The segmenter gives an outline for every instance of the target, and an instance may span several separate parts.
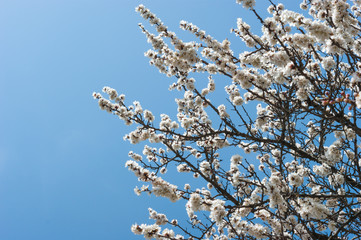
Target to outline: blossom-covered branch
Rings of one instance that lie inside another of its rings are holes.
[[[360,111],[361,105],[361,1],[356,0],[351,3],[345,0],[304,0],[300,5],[300,12],[286,10],[284,6],[271,1],[268,10],[269,16],[260,16],[255,0],[236,0],[254,14],[262,26],[262,37],[253,33],[249,24],[239,17],[237,27],[231,31],[244,42],[249,51],[233,52],[230,40],[218,41],[195,25],[185,21],[180,21],[180,28],[193,34],[198,42],[183,42],[159,18],[143,5],[137,6],[136,11],[156,29],[156,35],[139,24],[152,48],[144,54],[160,72],[175,80],[168,89],[184,92],[183,98],[176,99],[178,113],[176,120],[163,113],[158,121],[151,111],[143,109],[138,101],[128,106],[123,95],[119,95],[115,89],[104,87],[105,98],[101,93],[94,93],[94,98],[98,99],[100,108],[117,116],[128,125],[135,124],[137,128],[123,138],[134,144],[145,144],[142,154],[130,152],[126,167],[133,172],[139,180],[149,184],[134,188],[137,195],[143,192],[167,198],[173,202],[184,201],[189,225],[180,220],[168,220],[167,216],[149,208],[150,218],[156,221],[153,225],[135,224],[131,230],[136,234],[141,234],[148,239],[361,239],[361,143]],[[172,168],[184,175],[184,188],[167,181],[167,170]],[[203,188],[192,187],[186,180],[190,173],[204,184]],[[214,94],[224,88],[229,98],[219,105]],[[193,73],[204,73],[206,80]],[[232,153],[230,159],[225,152]]]

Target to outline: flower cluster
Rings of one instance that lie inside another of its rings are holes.
[[[152,47],[144,54],[160,72],[175,79],[168,89],[183,92],[176,99],[177,114],[173,119],[164,113],[159,118],[136,101],[130,105],[126,104],[124,95],[109,87],[104,87],[103,91],[107,96],[97,93],[93,94],[101,109],[118,116],[127,125],[137,125],[123,138],[133,144],[144,144],[142,153],[129,152],[130,159],[125,164],[140,180],[148,184],[134,190],[138,196],[144,192],[176,201],[184,201],[190,229],[181,221],[173,220],[169,221],[165,215],[149,209],[150,219],[156,221],[153,225],[134,224],[131,231],[148,239],[349,239],[361,239],[361,130],[360,126],[361,112],[361,1],[331,0],[302,0],[299,12],[286,10],[284,5],[270,2],[267,16],[261,16],[254,0],[235,1],[254,14],[262,26],[261,36],[254,34],[249,24],[243,19],[239,18],[231,32],[245,44],[247,51],[236,52],[231,49],[231,41],[227,39],[220,42],[192,23],[181,21],[180,28],[194,35],[198,42],[184,42],[144,5],[137,6],[136,11],[155,28],[156,34],[139,25]],[[172,184],[169,172],[180,175],[184,189]],[[224,90],[227,95],[227,102],[221,102],[215,95]],[[186,176],[194,176],[196,183],[204,187],[191,187]],[[203,80],[199,74],[208,75]],[[163,225],[169,227],[162,230]]]

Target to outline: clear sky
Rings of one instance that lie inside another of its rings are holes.
[[[130,129],[115,117],[100,110],[92,96],[92,91],[101,91],[103,86],[110,86],[125,94],[129,104],[138,99],[145,108],[151,109],[157,116],[161,113],[175,113],[176,107],[172,93],[167,90],[172,81],[150,66],[143,53],[150,48],[137,25],[142,19],[133,9],[141,3],[148,7],[174,31],[187,40],[196,40],[190,34],[182,32],[178,27],[180,19],[192,22],[219,40],[229,38],[232,42],[232,49],[237,53],[242,52],[243,44],[233,42],[238,40],[230,34],[230,29],[236,26],[237,17],[250,18],[251,25],[257,21],[232,0],[144,0],[0,0],[0,240],[59,240],[85,239],[90,240],[141,239],[130,232],[130,224],[147,222],[149,206],[172,217],[185,216],[184,202],[173,204],[167,200],[147,196],[137,197],[133,192],[134,186],[142,184],[123,166],[128,159],[127,152],[135,147],[121,139]],[[266,0],[258,1],[257,6],[265,12]]]

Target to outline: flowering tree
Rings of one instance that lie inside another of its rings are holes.
[[[268,17],[261,17],[256,8],[254,0],[236,0],[239,4],[253,12],[262,25],[262,37],[253,33],[250,26],[240,18],[237,22],[237,28],[231,30],[250,49],[239,54],[232,51],[228,40],[219,42],[194,25],[184,21],[179,22],[181,29],[193,33],[199,42],[183,42],[158,18],[143,5],[137,6],[136,11],[156,29],[157,35],[151,33],[140,23],[140,27],[154,49],[144,53],[159,71],[176,80],[169,89],[184,92],[184,97],[176,100],[178,107],[177,119],[172,119],[164,113],[157,122],[151,111],[142,109],[139,101],[128,107],[124,97],[108,86],[102,90],[109,96],[104,97],[99,93],[94,93],[94,98],[98,99],[100,108],[116,115],[128,125],[135,124],[137,128],[124,137],[135,145],[148,140],[151,146],[145,145],[142,155],[131,151],[126,165],[140,180],[151,185],[134,189],[137,194],[144,192],[167,198],[173,202],[184,201],[186,211],[189,217],[187,226],[176,220],[168,220],[166,216],[149,208],[150,218],[156,221],[151,225],[144,224],[131,226],[134,234],[142,234],[147,239],[350,239],[361,239],[361,158],[360,149],[361,129],[359,125],[361,102],[360,84],[361,80],[361,0],[356,0],[351,3],[345,0],[304,0],[300,5],[300,13],[286,10],[283,5],[270,2]],[[185,182],[185,186],[177,186],[165,180],[167,170],[174,167],[182,174],[192,174],[204,183],[204,188],[195,188]],[[225,90],[229,98],[223,105],[217,105],[211,101],[216,91],[216,78],[223,76],[218,86],[226,82]],[[197,72],[208,76],[208,82],[194,80]]]

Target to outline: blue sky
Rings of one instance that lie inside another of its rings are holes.
[[[173,1],[159,0],[146,1],[132,0],[0,0],[0,188],[0,236],[1,240],[64,239],[141,239],[130,232],[130,224],[148,222],[147,208],[151,205],[155,210],[164,211],[174,217],[185,216],[184,202],[172,204],[167,200],[147,196],[137,197],[133,192],[134,186],[139,185],[136,178],[124,167],[128,151],[135,147],[121,139],[130,130],[115,117],[100,110],[91,95],[93,91],[100,91],[103,86],[110,86],[125,94],[129,104],[138,99],[145,108],[151,109],[157,115],[161,113],[175,113],[176,107],[172,93],[167,90],[171,80],[149,65],[143,53],[150,48],[137,25],[142,19],[133,9],[142,2],[155,13],[174,31],[187,40],[195,40],[190,34],[182,32],[178,27],[180,19],[192,22],[202,28],[219,40],[231,38],[234,52],[241,52],[243,47],[228,31],[235,26],[237,17],[248,19],[247,12],[233,1],[199,0],[177,0]],[[266,7],[264,0],[257,4],[262,8]]]

